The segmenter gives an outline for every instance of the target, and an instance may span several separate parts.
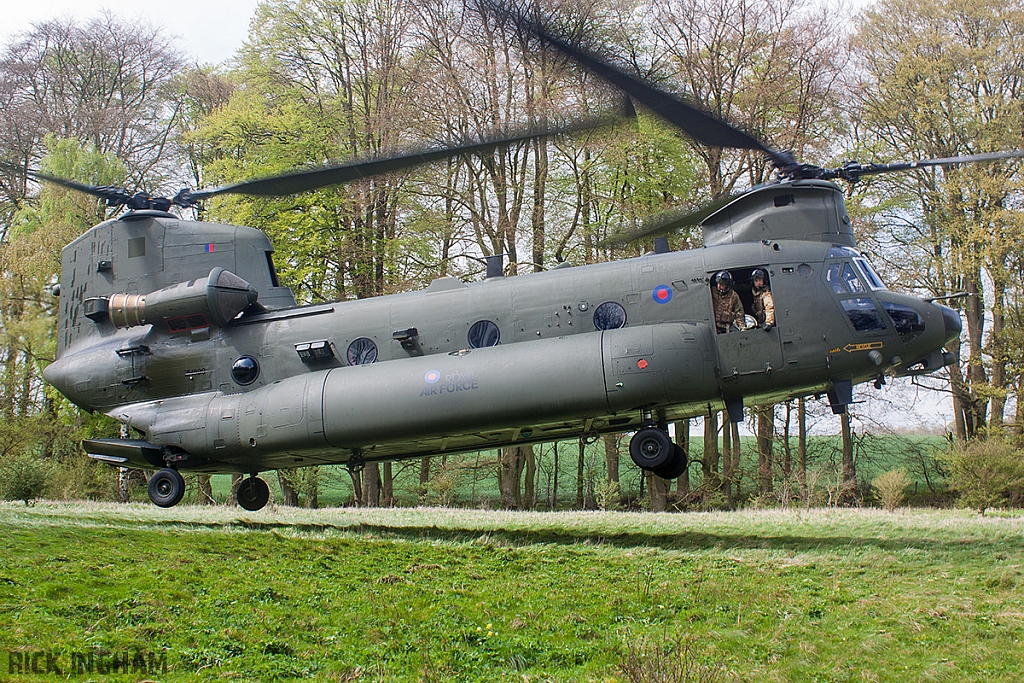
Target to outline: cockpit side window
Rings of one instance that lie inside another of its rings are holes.
[[[885,330],[885,325],[878,310],[872,300],[866,297],[842,299],[841,303],[851,322],[857,332],[872,332]]]

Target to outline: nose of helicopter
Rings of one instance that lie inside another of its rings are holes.
[[[958,312],[954,309],[943,305],[938,305],[942,312],[946,335],[945,338],[946,345],[959,338],[962,330],[962,326],[961,319]]]

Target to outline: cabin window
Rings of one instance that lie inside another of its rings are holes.
[[[599,330],[605,330],[621,328],[626,325],[626,313],[623,307],[617,302],[605,302],[598,306],[593,315],[594,326]]]
[[[493,322],[489,320],[481,320],[473,324],[470,328],[467,336],[469,344],[471,348],[481,348],[494,346],[499,343],[500,335],[498,326]]]
[[[872,300],[866,297],[843,299],[841,303],[856,331],[861,332],[885,331],[885,326],[880,314]]]
[[[378,354],[378,350],[376,345],[370,338],[359,338],[350,343],[346,352],[346,359],[350,365],[360,365],[373,363],[377,360]]]
[[[233,363],[231,370],[232,377],[236,383],[242,386],[246,386],[251,384],[256,381],[260,372],[258,361],[254,358],[250,356],[242,356]]]

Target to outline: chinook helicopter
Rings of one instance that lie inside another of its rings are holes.
[[[1024,156],[1022,151],[886,165],[847,164],[833,170],[808,165],[686,102],[625,73],[597,54],[576,47],[534,22],[509,14],[519,28],[599,76],[702,143],[763,152],[775,167],[778,179],[698,212],[654,222],[641,233],[646,237],[688,224],[700,224],[705,247],[674,252],[660,236],[653,254],[612,262],[503,278],[501,257],[489,257],[483,282],[439,277],[422,290],[361,300],[301,306],[274,273],[273,248],[266,234],[251,228],[185,220],[169,211],[222,194],[288,195],[469,152],[518,138],[305,171],[160,198],[38,174],[39,179],[92,194],[128,211],[87,231],[62,251],[57,359],[43,371],[46,379],[77,406],[110,415],[140,438],[84,440],[86,454],[109,464],[158,470],[149,478],[148,493],[154,504],[168,508],[180,502],[186,490],[182,472],[244,474],[236,499],[248,511],[266,506],[270,493],[260,471],[341,463],[356,471],[366,462],[430,456],[630,431],[629,455],[637,466],[669,479],[680,475],[688,465],[687,454],[668,436],[667,423],[724,409],[734,421],[742,420],[744,407],[825,393],[834,412],[846,412],[857,383],[934,372],[955,360],[944,346],[958,343],[962,323],[954,308],[888,289],[857,249],[842,190],[832,180],[856,181],[862,175]],[[713,307],[712,281],[728,274],[745,310],[751,310],[753,271],[760,270],[774,296],[775,324],[750,324],[748,316],[719,334]]]

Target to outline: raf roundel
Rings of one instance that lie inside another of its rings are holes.
[[[670,287],[663,285],[659,285],[652,290],[652,297],[655,302],[659,304],[664,304],[669,302],[672,298],[672,291]]]
[[[438,370],[429,370],[424,376],[424,380],[429,384],[433,384],[439,381],[441,374]]]

